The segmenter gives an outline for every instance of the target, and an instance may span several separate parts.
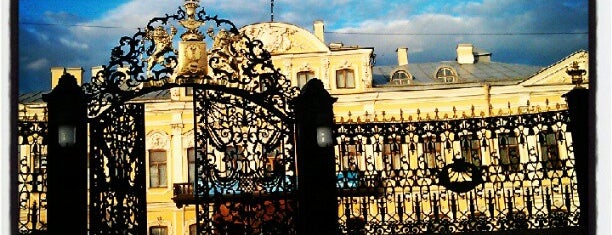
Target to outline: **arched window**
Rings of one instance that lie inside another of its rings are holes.
[[[354,71],[351,69],[341,69],[336,71],[336,87],[339,88],[355,88],[355,84]]]
[[[407,71],[403,70],[398,70],[394,72],[391,77],[391,84],[398,85],[410,84],[412,77]]]
[[[452,68],[448,67],[442,67],[440,68],[439,68],[436,74],[436,79],[437,79],[443,82],[449,83],[456,82],[457,80],[457,75],[455,71]]]
[[[314,72],[310,71],[303,71],[297,73],[297,79],[298,87],[301,88],[311,79],[315,76]]]

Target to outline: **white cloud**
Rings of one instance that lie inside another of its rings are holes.
[[[43,58],[36,60],[28,64],[27,64],[26,68],[29,69],[35,70],[44,69],[48,67],[49,66],[49,62],[47,59]]]
[[[89,48],[88,44],[84,43],[80,43],[76,41],[68,39],[69,38],[63,37],[59,39],[60,43],[64,44],[63,45],[68,47],[71,48],[79,50],[85,50]]]

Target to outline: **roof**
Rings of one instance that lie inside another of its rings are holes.
[[[530,77],[535,73],[541,70],[541,67],[537,66],[524,65],[495,62],[479,62],[472,64],[460,64],[455,61],[444,61],[440,62],[416,63],[400,66],[376,66],[372,68],[373,84],[379,86],[388,84],[392,73],[398,70],[405,70],[413,75],[413,84],[430,84],[443,83],[435,78],[436,71],[442,67],[451,67],[458,75],[459,83],[486,82],[513,81],[521,81]]]
[[[43,102],[42,97],[42,95],[51,92],[49,91],[37,91],[35,92],[26,93],[22,94],[19,94],[18,98],[18,102],[21,103],[39,103]]]
[[[33,92],[21,94],[18,97],[18,103],[25,104],[30,104],[43,103],[42,95],[52,91],[36,91],[38,92]],[[159,100],[170,99],[170,92],[169,88],[164,90],[154,91],[140,96],[133,99],[132,101],[142,101]]]
[[[586,53],[588,53],[588,51],[583,49],[576,51],[573,53],[550,65],[546,67],[541,68],[540,70],[535,73],[531,74],[530,78],[534,77],[546,71],[551,68],[564,62],[570,58],[579,54]]]

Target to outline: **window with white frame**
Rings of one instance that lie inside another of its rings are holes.
[[[410,84],[412,77],[407,71],[403,70],[398,70],[393,73],[391,77],[391,84],[397,85],[401,85]]]
[[[196,163],[195,165],[196,159],[196,153],[195,148],[191,147],[192,148],[188,148],[187,152],[188,172],[188,181],[189,183],[193,183],[195,179]]]
[[[437,79],[443,82],[448,83],[456,82],[457,80],[457,75],[455,71],[450,67],[446,67],[446,66],[438,69],[436,73],[436,79]]]
[[[384,156],[388,159],[387,161],[390,165],[393,170],[401,169],[401,158],[402,154],[401,141],[401,137],[397,136],[399,137],[388,137],[386,142],[384,146]]]
[[[558,138],[556,133],[552,132],[543,132],[539,134],[538,140],[540,147],[540,155],[543,166],[549,169],[559,169],[562,167],[562,163],[560,159],[559,154]]]
[[[149,228],[149,234],[152,235],[166,235],[168,234],[168,230],[167,226],[153,226]]]
[[[310,71],[302,71],[297,73],[297,79],[298,87],[301,88],[311,79],[315,76],[314,72]]]
[[[461,147],[461,152],[463,157],[466,162],[474,164],[476,166],[481,166],[482,159],[481,154],[480,142],[479,138],[471,137],[471,135],[465,135],[463,136],[462,136],[460,141]]]
[[[498,140],[500,159],[500,163],[504,171],[511,172],[515,172],[519,171],[520,165],[520,153],[519,144],[516,136],[509,135],[508,133],[500,133],[498,136]]]
[[[167,152],[164,150],[149,150],[149,167],[150,187],[154,188],[167,187]]]
[[[436,168],[436,160],[437,156],[441,155],[441,144],[438,140],[437,142],[435,136],[425,136],[423,139],[423,150],[425,159],[425,163],[427,168]]]
[[[341,69],[336,71],[336,87],[340,89],[342,89],[355,88],[355,84],[354,71],[351,69]]]

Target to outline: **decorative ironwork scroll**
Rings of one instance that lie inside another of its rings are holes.
[[[46,220],[47,203],[46,194],[47,190],[46,183],[47,175],[46,166],[47,146],[46,139],[48,131],[46,120],[31,119],[25,120],[19,118],[17,122],[17,141],[18,155],[17,178],[18,208],[19,212],[18,219],[18,234],[37,234],[46,233],[47,227]]]
[[[294,210],[295,206],[294,194],[296,187],[295,177],[294,136],[293,124],[266,107],[252,101],[249,96],[242,97],[220,91],[196,89],[194,95],[196,134],[196,180],[196,191],[198,228],[199,234],[294,234]]]
[[[90,230],[92,234],[146,234],[146,193],[145,189],[146,181],[144,127],[144,104],[126,104],[115,107],[96,119],[96,123],[90,126],[90,139],[91,143],[90,158]]]
[[[444,233],[554,228],[577,226],[580,215],[571,136],[567,129],[568,117],[567,110],[522,115],[433,121],[384,121],[367,122],[341,121],[335,130],[340,220],[343,232],[350,234],[397,234]]]
[[[183,8],[179,7],[176,13],[151,19],[144,30],[140,30],[130,37],[126,36],[121,38],[118,46],[112,49],[110,61],[91,78],[91,83],[83,85],[89,100],[89,116],[95,117],[111,106],[120,105],[129,100],[152,91],[181,86],[199,85],[207,89],[224,89],[228,92],[238,95],[252,95],[252,101],[260,103],[281,102],[272,104],[280,116],[289,116],[290,109],[288,103],[277,97],[295,97],[299,91],[272,65],[270,53],[265,50],[261,41],[252,39],[240,32],[231,21],[208,15],[204,9],[200,8],[197,0],[186,0]],[[180,38],[177,42],[172,40]]]
[[[93,75],[90,83],[83,85],[88,101],[88,113],[92,127],[92,168],[96,167],[92,181],[93,228],[100,225],[103,231],[120,228],[134,229],[138,226],[144,226],[140,217],[126,217],[125,212],[130,211],[139,215],[143,212],[144,194],[138,194],[144,185],[139,181],[143,171],[144,153],[139,147],[142,110],[123,105],[128,101],[149,92],[177,87],[192,87],[194,91],[194,110],[196,118],[197,172],[200,181],[196,186],[197,197],[203,200],[198,213],[198,226],[200,233],[223,230],[223,226],[213,228],[213,213],[219,212],[221,203],[230,203],[232,208],[243,208],[242,223],[252,231],[263,231],[267,234],[288,232],[292,229],[274,225],[273,221],[289,226],[292,222],[292,200],[284,195],[291,194],[295,186],[293,158],[293,108],[289,101],[300,92],[273,66],[270,53],[265,50],[261,41],[252,39],[240,32],[231,21],[208,15],[197,0],[185,0],[183,7],[179,7],[176,13],[151,19],[145,28],[130,36],[122,37],[116,47],[112,49],[109,63]],[[261,214],[252,212],[258,207],[276,211],[274,219],[267,213]],[[243,199],[260,194],[265,195],[266,200],[255,201]],[[116,176],[119,167],[131,173]],[[132,194],[122,190],[129,189],[134,190]]]

